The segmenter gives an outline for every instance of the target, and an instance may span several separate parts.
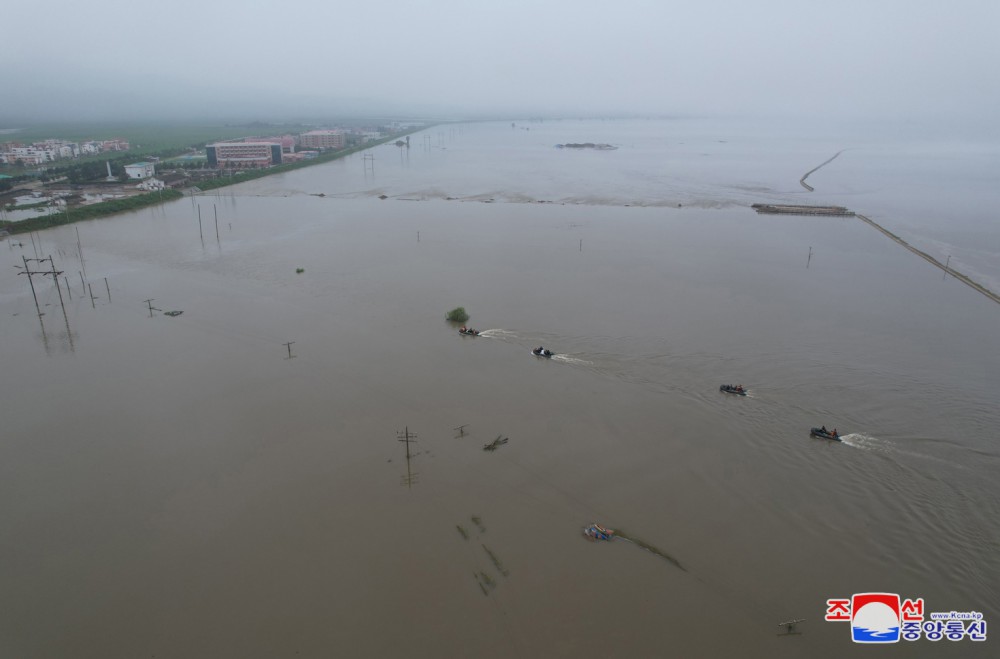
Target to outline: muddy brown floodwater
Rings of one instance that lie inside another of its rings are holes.
[[[879,591],[924,598],[929,611],[977,610],[993,622],[999,613],[997,396],[1000,308],[852,218],[763,217],[737,202],[717,208],[458,201],[485,191],[469,185],[413,202],[407,172],[444,165],[445,153],[413,150],[408,163],[378,164],[399,155],[383,148],[376,159],[377,181],[364,180],[360,157],[128,215],[79,224],[85,259],[78,258],[74,226],[41,232],[39,257],[52,255],[73,293],[62,308],[52,281],[35,276],[43,317],[38,318],[27,282],[13,267],[34,248],[0,245],[0,351],[3,365],[0,458],[0,575],[6,606],[0,625],[0,656],[23,657],[387,657],[567,657],[571,656],[844,657],[854,651],[848,624],[823,621],[827,599]],[[987,656],[990,644],[967,641],[933,644],[925,639],[882,649],[886,656]],[[586,542],[581,529],[592,522],[625,530],[636,541]],[[220,212],[220,240],[198,238],[196,205]],[[443,315],[461,304],[483,336],[462,337]],[[809,438],[810,426],[838,427],[842,444]],[[614,152],[559,153],[574,158],[629,157],[625,144]],[[780,637],[778,623],[796,617],[802,636]],[[749,397],[720,394],[721,383],[742,383]],[[590,132],[576,139],[615,143],[613,136]],[[82,295],[81,276],[94,284],[94,301]],[[540,344],[557,353],[549,360],[530,354]],[[400,432],[415,433],[407,459]],[[575,139],[564,133],[543,138],[554,144]],[[464,140],[489,139],[469,127]]]

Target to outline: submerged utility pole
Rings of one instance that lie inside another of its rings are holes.
[[[287,359],[291,359],[295,357],[293,356],[291,350],[291,346],[296,342],[288,342],[282,345],[285,345],[288,351],[288,355]]]
[[[22,258],[24,262],[24,271],[17,274],[27,274],[33,295],[34,300],[39,317],[42,315],[38,302],[36,292],[31,278],[34,273],[30,271],[28,264],[28,259],[22,255]]]
[[[777,634],[778,636],[801,635],[801,632],[797,631],[794,627],[799,623],[805,621],[805,619],[795,619],[783,622],[778,624],[779,627],[785,627],[787,631]]]
[[[61,306],[65,316],[65,310],[64,301],[61,292],[61,288],[58,280],[58,276],[63,273],[60,271],[56,271],[53,260],[51,254],[49,255],[48,260],[52,269],[48,274],[51,274],[56,285],[60,301]]]
[[[77,238],[78,250],[78,254],[80,258],[81,265],[82,271],[85,271],[85,261],[84,257],[82,253],[82,244],[80,239],[79,228],[75,227]],[[81,279],[83,279],[83,274],[81,271]]]
[[[410,442],[416,442],[416,435],[408,432],[408,425],[402,433],[397,432],[398,441],[406,443],[406,456],[407,472],[406,476],[401,477],[402,484],[406,484],[409,489],[416,481],[416,476],[419,474],[414,474],[411,470],[411,455],[409,447]]]
[[[397,432],[398,441],[405,443],[406,447],[406,458],[409,460],[411,456],[410,451],[410,442],[415,442],[417,437],[416,434],[409,433],[407,425],[403,433]]]
[[[22,255],[23,265],[14,267],[23,270],[17,274],[24,274],[28,275],[29,283],[33,294],[33,298],[36,306],[36,311],[40,317],[44,314],[41,311],[32,277],[34,275],[52,275],[55,279],[61,303],[62,305],[62,298],[57,277],[63,272],[61,271],[56,271],[54,267],[54,263],[51,257],[44,259],[39,258],[33,259],[28,259]],[[46,270],[32,271],[28,265],[29,261],[41,263],[46,261],[50,262],[52,270]]]

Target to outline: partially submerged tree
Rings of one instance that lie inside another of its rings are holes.
[[[469,315],[463,307],[458,307],[448,312],[446,317],[448,321],[465,323],[469,319]]]

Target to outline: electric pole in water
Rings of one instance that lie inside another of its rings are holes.
[[[408,425],[402,433],[397,432],[398,441],[405,443],[406,447],[406,452],[407,472],[406,476],[401,477],[402,483],[410,487],[415,483],[417,474],[412,473],[411,468],[411,463],[410,442],[415,442],[417,435],[408,432]]]

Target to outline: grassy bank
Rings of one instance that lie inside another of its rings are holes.
[[[143,208],[182,198],[184,194],[175,190],[164,190],[126,198],[110,200],[72,209],[59,213],[50,214],[15,222],[0,222],[0,228],[4,228],[12,234],[24,233],[72,223],[83,220],[98,218],[120,213],[133,211]]]

